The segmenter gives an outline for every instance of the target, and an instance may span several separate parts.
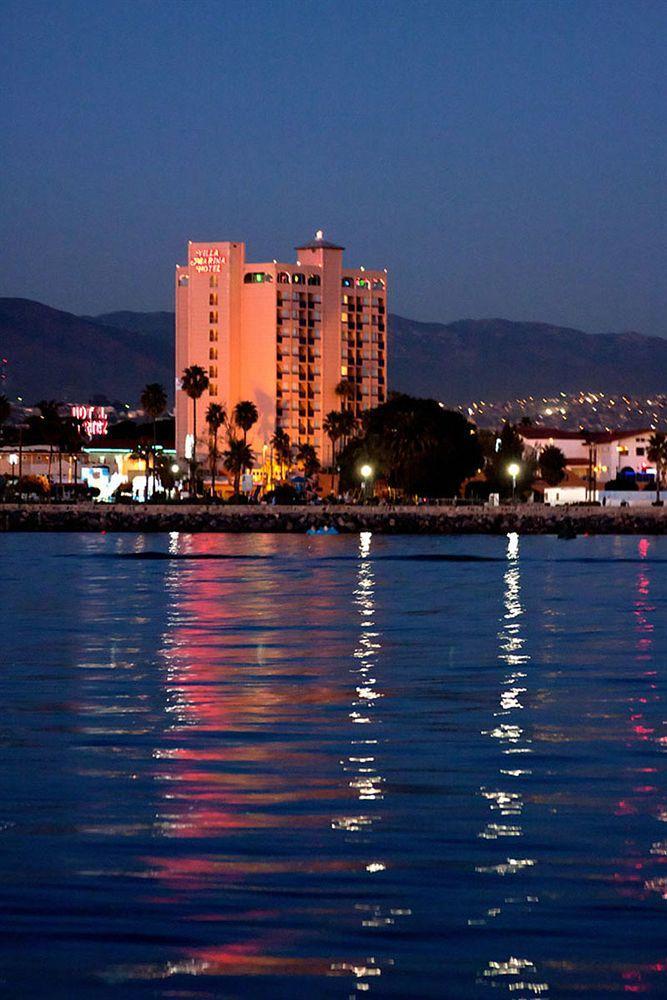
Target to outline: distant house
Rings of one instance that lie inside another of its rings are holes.
[[[653,432],[650,428],[622,431],[593,432],[587,435],[583,432],[538,426],[519,426],[517,429],[526,447],[534,449],[537,457],[546,446],[557,446],[566,457],[567,470],[585,480],[588,475],[589,461],[593,463],[596,482],[600,485],[624,476],[640,485],[651,485],[655,478],[655,468],[648,460],[649,439]]]

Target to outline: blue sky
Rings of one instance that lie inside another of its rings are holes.
[[[320,229],[346,246],[349,263],[389,267],[392,310],[417,319],[448,321],[468,316],[536,319],[598,331],[630,329],[667,336],[665,280],[666,262],[665,52],[667,4],[654,2],[522,2],[263,2],[4,2],[0,16],[4,55],[0,71],[4,157],[0,234],[6,248],[0,294],[31,297],[74,312],[171,308],[173,265],[183,260],[187,239],[245,239],[250,259],[292,257],[293,245]]]

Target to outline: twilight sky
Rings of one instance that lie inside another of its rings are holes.
[[[0,179],[0,238],[5,248],[0,294],[29,297],[75,312],[171,309],[173,266],[184,261],[187,239],[245,239],[250,259],[293,258],[293,246],[323,227],[326,236],[346,245],[349,263],[390,268],[392,310],[423,321],[495,316],[549,321],[597,332],[628,329],[667,336],[667,199],[665,48],[667,40],[667,3],[653,0],[535,0],[427,0],[335,2],[256,0],[237,2],[4,0],[0,11],[3,163]]]

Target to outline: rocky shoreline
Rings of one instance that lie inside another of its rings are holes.
[[[115,532],[243,532],[304,533],[311,529],[335,529],[339,534],[369,531],[385,534],[501,534],[514,531],[524,534],[555,534],[570,538],[577,534],[667,534],[667,508],[546,507],[530,504],[492,508],[479,506],[379,507],[345,506],[302,507],[185,505],[117,506],[100,504],[5,504],[0,506],[0,531]]]

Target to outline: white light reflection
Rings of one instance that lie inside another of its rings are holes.
[[[387,861],[373,856],[373,826],[382,820],[377,811],[385,797],[385,780],[379,770],[378,750],[381,744],[378,735],[381,720],[378,714],[384,696],[378,681],[378,658],[382,649],[381,636],[376,626],[375,569],[371,558],[372,532],[360,532],[356,583],[353,595],[358,630],[350,671],[354,680],[354,691],[348,716],[352,724],[366,726],[350,743],[349,753],[340,763],[350,791],[355,795],[360,807],[359,814],[331,818],[331,828],[342,832],[347,839],[363,845],[364,854],[363,865],[364,877],[383,880],[387,867]],[[370,931],[377,930],[384,931],[402,917],[410,915],[410,910],[403,908],[389,908],[383,903],[364,902],[356,905],[361,926]],[[368,978],[382,975],[378,965],[363,964],[359,966],[338,962],[331,971],[352,970],[357,978],[356,991],[369,992],[372,983]],[[362,892],[366,894],[368,885],[364,882]]]
[[[507,562],[504,574],[503,610],[498,629],[498,660],[504,668],[500,681],[499,701],[490,726],[482,732],[503,755],[532,754],[531,741],[523,717],[529,692],[529,675],[526,668],[531,659],[525,648],[523,629],[525,609],[521,599],[520,553],[519,536],[515,531],[507,535]],[[523,782],[533,773],[530,769],[498,766],[498,778],[505,787],[480,787],[480,794],[487,802],[491,816],[477,837],[490,845],[497,840],[501,856],[474,867],[478,874],[493,879],[500,898],[484,910],[483,915],[469,920],[469,926],[485,926],[490,919],[502,922],[504,910],[509,906],[519,905],[529,910],[538,899],[526,895],[506,896],[501,885],[506,879],[521,880],[537,863],[534,858],[508,856],[509,840],[519,841],[524,835],[522,821],[525,805]],[[519,991],[522,995],[539,994],[548,991],[548,984],[537,981],[537,972],[531,960],[511,957],[505,961],[491,960],[478,976],[477,983],[494,986],[497,976],[516,977],[517,981],[508,982],[509,992]]]

